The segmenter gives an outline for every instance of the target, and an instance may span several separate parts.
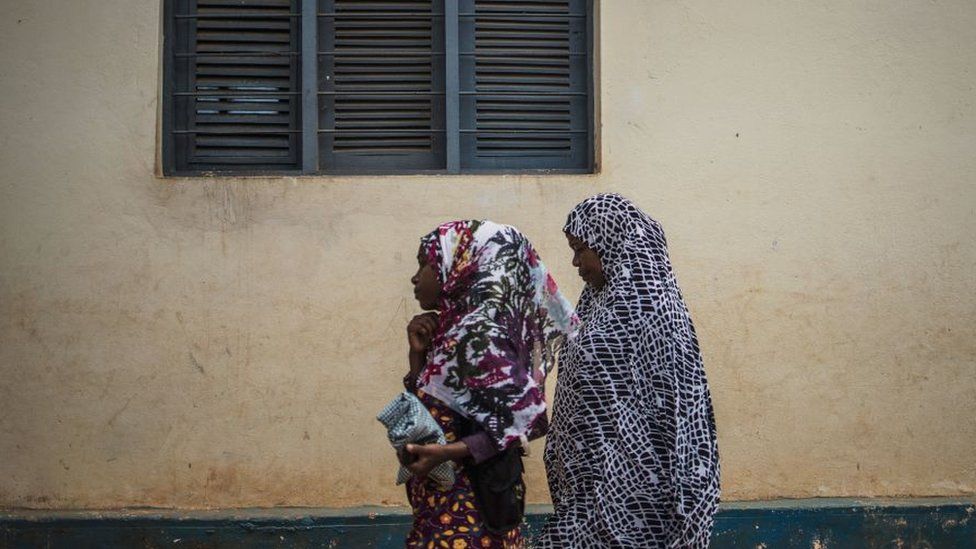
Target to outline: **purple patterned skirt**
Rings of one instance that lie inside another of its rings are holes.
[[[438,549],[520,549],[525,547],[520,527],[502,535],[493,534],[485,530],[467,472],[462,466],[455,464],[456,481],[450,488],[442,488],[435,483],[428,481],[421,482],[416,479],[409,480],[406,487],[414,518],[412,529],[406,539],[406,548]],[[457,427],[459,416],[437,400],[422,392],[416,393],[443,429],[449,443],[457,440]]]

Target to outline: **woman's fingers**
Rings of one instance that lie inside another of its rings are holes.
[[[416,351],[422,351],[427,349],[437,329],[437,313],[428,313],[415,316],[408,324],[407,328],[408,336],[408,340],[412,349]]]
[[[428,335],[433,334],[437,328],[437,323],[436,318],[429,315],[419,315],[413,318],[408,325],[408,330],[420,331]]]
[[[420,352],[426,349],[429,339],[415,331],[408,332],[408,342],[412,350]]]
[[[437,330],[437,325],[436,320],[432,318],[428,315],[422,319],[422,323],[425,328],[429,334],[433,334]]]
[[[424,445],[408,444],[406,447],[407,452],[415,458],[412,462],[406,465],[407,469],[420,478],[426,477],[434,466],[437,464],[434,458],[434,454],[437,448],[429,447]]]
[[[406,468],[412,473],[419,478],[425,478],[429,470],[417,461],[416,461],[406,466]]]
[[[432,337],[436,330],[436,324],[432,323],[429,319],[419,319],[415,327],[415,331],[426,338]]]
[[[406,451],[412,454],[418,455],[422,453],[423,450],[422,446],[410,443],[406,445]]]
[[[435,445],[423,445],[408,443],[406,447],[407,452],[419,456],[432,455],[430,454],[436,453],[437,449]]]

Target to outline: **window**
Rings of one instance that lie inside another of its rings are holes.
[[[593,166],[592,63],[592,0],[166,0],[163,133],[163,168],[166,175],[235,174],[448,173],[548,171],[589,173]]]

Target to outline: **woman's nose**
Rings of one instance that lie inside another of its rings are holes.
[[[580,264],[578,256],[574,254],[572,261],[572,265],[577,268],[581,267],[580,266]]]

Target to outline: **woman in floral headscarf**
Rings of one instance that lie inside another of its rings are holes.
[[[719,498],[719,466],[713,410],[695,330],[672,270],[662,227],[628,199],[609,193],[588,198],[572,210],[563,229],[574,254],[573,263],[586,284],[577,308],[582,324],[577,336],[567,341],[561,358],[550,433],[546,444],[545,459],[554,510],[538,542],[541,548],[706,548]]]
[[[515,228],[486,221],[457,221],[443,224],[422,239],[418,255],[419,270],[412,278],[415,296],[427,313],[415,317],[407,327],[411,368],[404,385],[416,393],[445,431],[448,445],[407,445],[405,460],[414,475],[406,487],[414,513],[414,525],[407,539],[407,547],[492,548],[522,547],[523,541],[518,525],[501,530],[487,522],[484,512],[500,510],[483,508],[472,486],[473,466],[527,444],[528,440],[546,434],[547,422],[543,383],[561,336],[573,330],[578,321],[529,241]],[[456,462],[456,482],[446,489],[426,480],[425,475],[434,467],[449,460]],[[524,502],[520,459],[516,455],[518,484],[514,489],[519,502]]]

